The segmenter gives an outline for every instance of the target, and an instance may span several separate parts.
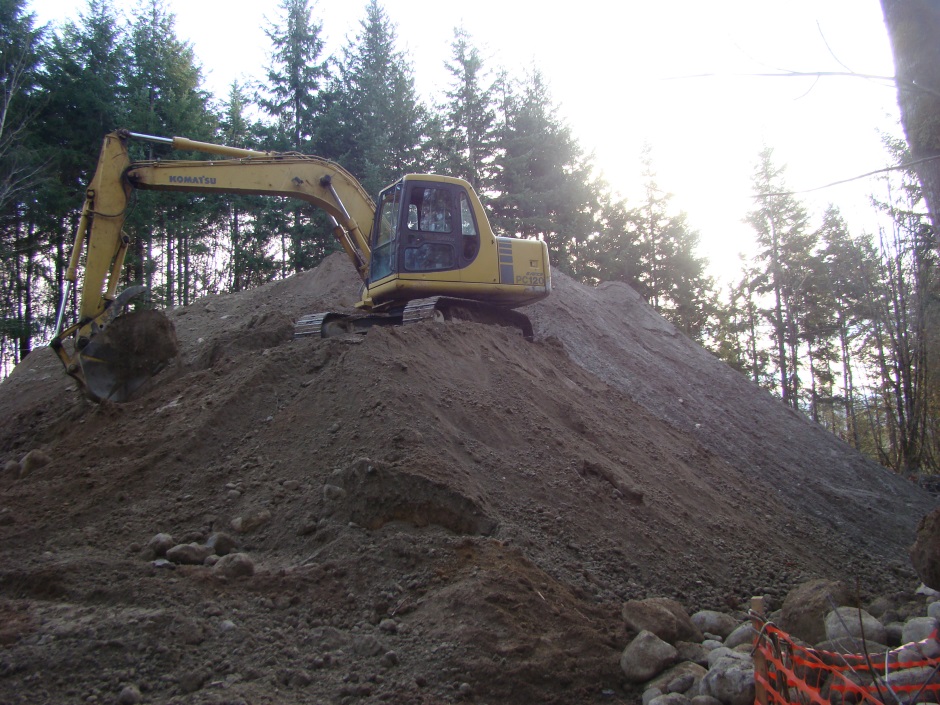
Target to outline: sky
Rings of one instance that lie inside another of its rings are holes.
[[[430,104],[440,101],[449,77],[444,66],[450,59],[454,27],[464,26],[493,74],[502,67],[520,78],[534,67],[544,73],[560,114],[613,191],[635,204],[641,196],[641,151],[649,144],[658,184],[701,237],[700,253],[710,260],[712,274],[727,279],[739,270],[739,253],[752,254],[754,233],[742,220],[753,206],[750,185],[759,154],[765,146],[773,147],[775,163],[786,167],[786,186],[799,193],[886,167],[882,134],[901,136],[895,90],[888,82],[854,76],[798,77],[766,76],[788,72],[847,72],[872,76],[892,76],[894,69],[879,0],[653,0],[591,0],[551,5],[522,0],[477,0],[473,3],[433,3],[420,0],[381,0],[396,28],[401,47],[412,61],[418,92]],[[206,79],[205,88],[224,99],[233,80],[244,82],[262,78],[271,45],[263,30],[279,17],[278,3],[234,0],[167,0],[180,39],[191,42]],[[875,177],[798,194],[817,226],[827,203],[837,204],[855,232],[876,228],[868,197],[885,189]],[[337,3],[320,0],[312,3],[314,19],[321,22],[329,53],[338,55],[353,40],[365,15],[366,0]],[[40,23],[73,20],[86,5],[70,0],[34,0],[28,6]],[[127,17],[139,3],[129,0],[112,0]]]

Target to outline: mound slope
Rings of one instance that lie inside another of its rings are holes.
[[[311,272],[242,294],[210,297],[171,313],[182,348],[181,363],[132,404],[94,406],[80,399],[48,350],[34,352],[0,387],[0,452],[10,461],[39,448],[50,461],[19,478],[3,475],[0,500],[2,545],[0,699],[14,703],[112,699],[128,683],[142,690],[144,701],[215,702],[582,702],[612,694],[626,702],[616,660],[625,643],[618,617],[622,600],[652,596],[674,596],[690,608],[727,608],[757,590],[775,595],[812,576],[858,578],[865,591],[885,590],[912,578],[906,555],[917,520],[934,505],[929,496],[859,455],[752,385],[676,332],[625,285],[588,288],[557,274],[553,297],[526,310],[537,327],[535,344],[505,329],[462,322],[379,329],[353,339],[290,341],[292,320],[309,311],[350,307],[358,286],[345,260],[336,255]],[[255,563],[254,576],[227,580],[203,566],[156,567],[141,555],[150,536],[166,531],[179,543],[202,542],[217,531],[230,532]]]

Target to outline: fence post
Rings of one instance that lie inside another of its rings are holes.
[[[768,705],[768,698],[763,682],[769,682],[769,676],[765,656],[761,650],[758,636],[762,630],[765,613],[764,596],[753,596],[750,605],[752,617],[752,626],[755,631],[755,647],[753,659],[755,676],[759,674],[761,678],[755,678],[755,703],[759,705]]]

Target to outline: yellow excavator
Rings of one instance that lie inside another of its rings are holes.
[[[312,204],[328,213],[335,236],[363,281],[357,313],[318,312],[303,316],[295,324],[295,338],[363,332],[371,326],[457,318],[515,326],[529,339],[533,330],[528,318],[514,309],[546,297],[552,289],[547,245],[541,241],[494,236],[481,202],[469,183],[461,179],[429,174],[409,174],[382,190],[375,202],[349,172],[337,164],[317,156],[259,151],[194,141],[181,137],[165,138],[118,130],[105,136],[95,173],[89,186],[72,250],[51,347],[83,391],[94,400],[126,401],[179,353],[172,323],[161,313],[151,309],[124,313],[130,301],[147,290],[138,284],[117,292],[130,239],[122,229],[134,189],[292,197]],[[128,150],[129,140],[143,140],[220,157],[207,161],[171,160],[131,162]],[[75,324],[64,327],[66,309],[76,284],[84,250],[84,268]]]

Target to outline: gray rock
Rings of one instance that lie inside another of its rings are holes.
[[[650,631],[642,630],[624,650],[620,659],[621,669],[629,682],[634,683],[643,683],[658,675],[675,662],[677,651],[674,647],[661,639]]]
[[[691,698],[691,705],[722,705],[721,701],[718,700],[712,696],[708,695],[699,695]]]
[[[248,555],[243,553],[232,553],[222,557],[212,568],[213,572],[227,578],[234,578],[250,576],[254,574],[254,563]]]
[[[752,645],[756,636],[756,632],[750,622],[744,622],[727,636],[724,642],[724,646],[731,649],[743,645]]]
[[[206,543],[207,546],[212,549],[213,553],[219,556],[223,556],[233,552],[238,548],[238,543],[236,539],[223,532],[216,532],[210,536]]]
[[[902,643],[918,642],[926,639],[938,629],[938,620],[929,616],[913,618],[906,623],[902,631]]]
[[[728,659],[737,660],[753,666],[753,659],[749,652],[736,651],[723,646],[708,653],[708,669],[714,668],[717,663],[723,659]]]
[[[649,705],[690,705],[690,699],[682,693],[668,693],[659,696],[650,701]]]
[[[780,623],[780,627],[791,635],[809,644],[815,644],[826,639],[824,620],[826,615],[836,606],[841,606],[849,603],[851,596],[849,589],[842,583],[823,580],[813,580],[799,586],[789,592],[783,603]]]
[[[323,487],[323,498],[330,501],[337,501],[343,499],[346,495],[346,490],[338,486],[330,484],[325,484]]]
[[[725,639],[740,625],[740,621],[728,614],[712,610],[702,610],[692,615],[691,620],[696,627],[703,632]]]
[[[235,532],[241,534],[248,533],[259,528],[268,523],[272,517],[271,511],[265,509],[252,515],[242,517],[242,515],[233,519],[230,525]]]
[[[697,686],[698,682],[706,675],[707,669],[700,665],[688,661],[677,663],[647,683],[645,687],[658,690],[664,694],[672,692],[680,692],[688,695],[691,689]]]
[[[940,620],[940,602],[935,601],[927,605],[927,616]]]
[[[20,468],[19,477],[25,477],[31,474],[36,470],[43,467],[51,461],[50,455],[41,450],[36,449],[29,452],[20,460],[19,464]]]
[[[706,666],[709,651],[712,650],[701,644],[680,641],[675,644],[678,653],[677,660],[681,662],[687,661]],[[721,645],[716,642],[716,646]]]
[[[815,648],[819,650],[845,654],[858,654],[866,651],[870,654],[875,654],[884,653],[887,649],[886,645],[877,642],[869,641],[863,642],[861,639],[853,637],[842,637],[844,638],[833,640],[828,640],[815,645]]]
[[[206,558],[212,554],[212,549],[206,546],[195,543],[177,545],[166,551],[166,558],[173,563],[191,565],[202,565]]]
[[[700,630],[693,624],[691,619],[680,603],[667,598],[650,598],[643,600],[632,600],[624,603],[621,613],[628,629],[634,632],[649,631],[668,643],[674,644],[678,641],[702,642],[703,637]]]
[[[752,705],[755,697],[755,686],[753,664],[736,658],[724,658],[718,660],[710,669],[700,683],[700,695],[708,695],[718,700],[725,705]]]
[[[136,685],[128,685],[123,688],[119,694],[117,700],[120,705],[136,705],[141,702],[142,696],[140,691]]]
[[[642,705],[649,705],[655,699],[663,695],[662,691],[657,688],[647,688],[642,695]]]
[[[147,549],[151,552],[152,557],[156,558],[165,556],[168,550],[177,544],[171,535],[164,533],[159,533],[150,539],[147,545]]]
[[[836,641],[846,637],[861,638],[881,644],[887,642],[884,625],[877,619],[864,610],[851,607],[840,607],[831,611],[825,617],[825,627],[826,641]]]
[[[904,624],[901,622],[891,622],[885,625],[886,642],[886,646],[897,647],[903,644],[903,634]]]
[[[9,460],[3,464],[3,473],[4,475],[15,479],[20,477],[21,467],[20,462]]]

